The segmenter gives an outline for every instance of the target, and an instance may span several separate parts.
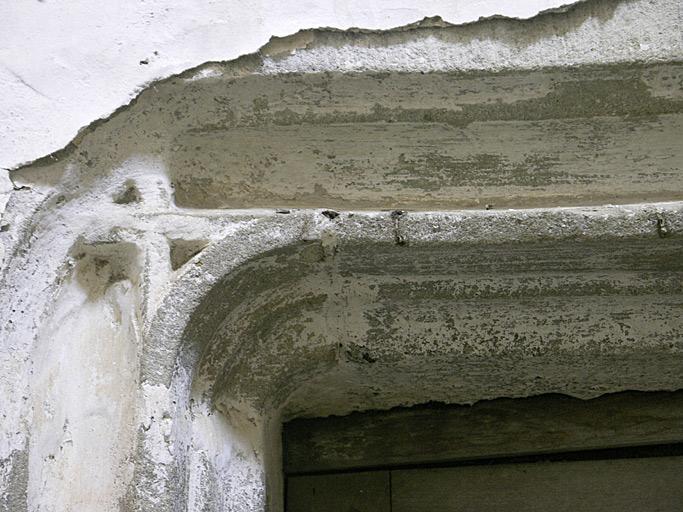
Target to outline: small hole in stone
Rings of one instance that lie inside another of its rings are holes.
[[[114,203],[119,204],[126,204],[137,203],[141,201],[141,196],[134,182],[128,179],[124,185],[124,189],[119,192],[113,199]]]
[[[339,213],[335,211],[331,210],[325,210],[321,212],[323,216],[327,217],[328,219],[332,220],[338,217],[339,215]]]
[[[171,264],[172,270],[177,270],[199,253],[208,245],[208,241],[203,239],[195,240],[190,240],[178,238],[176,239],[168,239],[169,244]],[[201,261],[197,261],[197,265],[201,265]]]

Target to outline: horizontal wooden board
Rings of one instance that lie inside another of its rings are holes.
[[[549,463],[511,464],[433,469],[399,470],[391,472],[392,512],[473,512],[477,511],[520,512],[623,512],[627,511],[676,512],[683,510],[683,457],[651,458]]]
[[[353,414],[342,417],[294,420],[284,425],[285,472],[290,474],[348,469],[384,467],[450,462],[481,458],[488,458],[679,442],[683,441],[683,391],[651,393],[626,392],[585,401],[561,395],[547,395],[523,399],[501,399],[479,402],[472,406],[455,406],[433,405]]]
[[[301,477],[289,477],[287,483],[287,512],[390,512],[390,474],[386,471],[380,472],[368,472],[327,475],[320,475]]]

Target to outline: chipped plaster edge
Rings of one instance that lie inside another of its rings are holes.
[[[13,172],[30,167],[41,167],[56,163],[73,153],[85,137],[96,130],[99,126],[132,108],[146,91],[179,80],[213,79],[225,76],[236,78],[253,74],[312,73],[320,71],[314,65],[308,66],[308,70],[290,66],[268,68],[267,64],[275,58],[281,60],[303,49],[308,50],[317,46],[325,37],[343,34],[351,37],[400,35],[404,36],[425,35],[434,30],[469,28],[490,24],[519,23],[525,26],[551,18],[567,15],[584,7],[596,4],[611,2],[618,6],[639,0],[578,0],[555,8],[546,9],[526,18],[521,18],[498,15],[481,17],[477,20],[454,24],[443,21],[440,16],[427,17],[417,22],[389,29],[374,29],[350,28],[345,30],[327,27],[301,30],[288,36],[272,36],[268,42],[255,51],[226,61],[208,61],[175,74],[140,84],[131,95],[130,101],[120,106],[110,113],[80,128],[72,140],[63,147],[42,157],[5,168],[11,180]],[[672,54],[666,59],[659,58],[623,59],[612,62],[596,60],[593,64],[647,63],[669,61],[674,62],[683,61],[683,40],[676,48],[672,49]],[[530,70],[544,67],[553,68],[559,65],[541,65],[537,62],[524,66],[502,66],[485,63],[476,68],[463,67],[460,71],[467,72],[480,71],[503,72],[511,69]],[[338,72],[359,72],[340,68]],[[379,68],[359,71],[379,72]],[[443,71],[458,71],[455,67]],[[325,72],[332,72],[336,69],[324,69]],[[403,69],[390,69],[386,71],[400,71]],[[407,67],[403,72],[410,71]]]

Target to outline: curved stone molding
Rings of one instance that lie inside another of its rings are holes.
[[[626,389],[677,389],[682,385],[681,344],[681,237],[662,237],[657,227],[663,218],[673,233],[683,226],[680,202],[661,210],[644,207],[538,210],[511,212],[392,214],[343,213],[331,219],[319,212],[302,212],[262,219],[207,249],[195,262],[209,279],[198,280],[199,270],[190,268],[169,294],[150,328],[143,372],[149,411],[168,419],[167,429],[151,428],[142,433],[140,479],[134,487],[145,490],[165,466],[169,499],[208,502],[219,499],[225,508],[262,502],[267,495],[273,508],[280,504],[279,426],[283,418],[325,415],[435,401],[464,404],[499,396],[526,396],[555,391],[585,398]],[[196,480],[185,495],[178,477],[188,473]],[[242,491],[233,496],[228,482],[241,482]],[[252,250],[235,254],[248,236]],[[184,454],[166,461],[168,452]]]

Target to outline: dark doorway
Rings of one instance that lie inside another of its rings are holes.
[[[449,406],[438,404],[356,413],[347,416],[294,420],[284,425],[284,444],[287,512],[343,512],[568,511],[683,511],[683,391],[666,393],[620,393],[585,401],[561,395],[547,395],[522,399],[501,399],[479,402],[472,406]]]

